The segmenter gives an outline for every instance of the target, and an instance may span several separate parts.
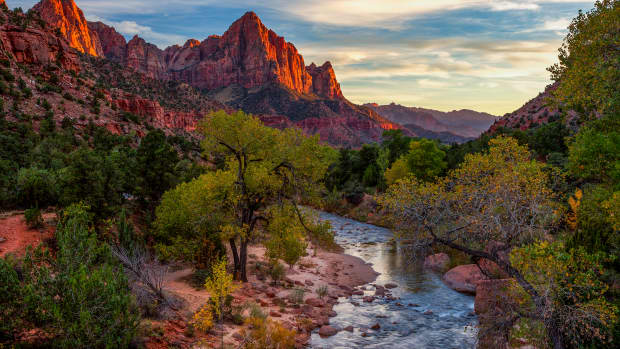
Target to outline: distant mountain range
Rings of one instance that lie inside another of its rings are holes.
[[[462,142],[477,137],[489,127],[498,117],[465,109],[446,113],[428,109],[406,107],[394,104],[380,106],[375,104],[357,105],[347,100],[342,92],[331,63],[305,65],[303,57],[294,46],[265,26],[254,12],[248,12],[236,21],[221,35],[209,35],[203,40],[190,39],[182,45],[174,45],[162,50],[137,36],[128,41],[112,27],[100,22],[89,22],[73,0],[43,0],[32,8],[46,24],[47,28],[32,26],[31,31],[22,32],[8,25],[3,25],[4,49],[21,63],[46,64],[56,61],[65,69],[75,71],[103,66],[66,51],[65,46],[87,56],[101,58],[119,64],[115,69],[125,69],[127,74],[139,74],[150,81],[174,82],[176,87],[172,94],[181,96],[181,91],[191,96],[192,104],[168,99],[171,91],[147,93],[138,86],[127,86],[122,74],[111,74],[108,68],[97,70],[98,80],[105,80],[109,88],[103,92],[117,113],[130,112],[147,120],[156,119],[173,128],[182,125],[183,131],[193,132],[200,117],[216,107],[231,110],[240,109],[258,116],[268,125],[275,127],[298,127],[311,134],[319,134],[321,139],[334,145],[357,147],[364,143],[380,141],[383,131],[391,129],[403,129],[407,135],[438,139],[445,143]],[[62,60],[47,54],[63,51]],[[102,122],[114,123],[114,116],[107,120],[104,114]],[[57,33],[62,41],[55,42]],[[121,89],[120,94],[113,89]],[[109,129],[119,128],[113,125]]]
[[[436,110],[412,107],[408,107],[392,103],[388,105],[379,105],[375,103],[365,104],[365,105],[391,121],[403,126],[418,136],[433,139],[438,139],[446,143],[459,143],[476,138],[490,127],[498,118],[497,116],[465,109],[448,112],[442,112]]]

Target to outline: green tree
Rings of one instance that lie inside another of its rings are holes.
[[[27,277],[23,290],[28,297],[24,300],[24,313],[32,317],[36,326],[54,335],[53,341],[56,346],[67,348],[100,348],[127,347],[135,335],[139,316],[125,276],[121,267],[114,263],[108,247],[98,241],[90,225],[90,216],[88,207],[80,204],[70,206],[62,212],[56,232],[58,249],[55,258],[40,248],[28,253],[24,261],[24,273]]]
[[[31,168],[21,168],[17,175],[17,192],[20,203],[26,207],[45,207],[54,204],[57,199],[57,192],[56,179],[54,174],[47,170],[33,167]]]
[[[229,242],[233,257],[235,276],[246,282],[247,246],[255,236],[260,222],[262,226],[269,226],[270,218],[263,214],[274,205],[288,203],[294,206],[298,219],[295,224],[299,224],[311,230],[311,224],[295,206],[302,198],[308,202],[318,201],[322,182],[328,166],[335,158],[335,153],[331,148],[321,145],[317,137],[306,137],[297,129],[278,130],[264,126],[258,118],[239,111],[230,115],[222,111],[209,115],[202,124],[201,129],[205,137],[203,144],[205,155],[218,154],[225,155],[225,169],[206,174],[165,194],[161,207],[157,211],[157,226],[183,225],[181,216],[193,211],[198,213],[191,221],[215,226],[220,235]],[[196,199],[188,188],[202,187],[205,199]],[[177,209],[172,202],[177,202],[182,209]]]
[[[395,161],[408,152],[410,148],[409,145],[411,141],[411,138],[404,135],[402,130],[398,129],[399,130],[390,130],[384,131],[382,136],[383,140],[383,146],[388,149],[389,153],[389,165],[392,165]]]
[[[410,142],[410,151],[406,155],[407,165],[411,173],[417,178],[424,181],[431,181],[445,169],[447,165],[445,161],[445,152],[440,149],[435,141],[424,139]]]
[[[606,117],[591,122],[587,125],[581,128],[574,140],[569,146],[568,168],[571,174],[575,177],[590,181],[610,183],[617,186],[620,182],[620,114],[614,116]]]
[[[393,166],[387,170],[384,175],[388,186],[389,186],[395,183],[399,180],[404,178],[410,174],[409,168],[408,166],[406,157],[401,157],[391,165]]]
[[[179,161],[177,152],[168,142],[164,132],[158,129],[150,132],[142,139],[136,155],[136,171],[135,171],[137,183],[136,192],[140,198],[144,201],[145,206],[149,208],[154,208],[160,200],[162,194],[177,183],[177,177],[175,171],[175,167]]]
[[[593,118],[598,113],[605,115],[618,115],[620,111],[620,62],[618,58],[618,48],[620,44],[620,3],[616,0],[602,0],[596,1],[594,9],[586,13],[580,12],[568,27],[569,31],[560,50],[558,63],[549,68],[553,79],[559,83],[558,87],[554,94],[557,102],[569,109],[575,110],[581,113],[587,118]]]
[[[534,318],[542,323],[554,348],[564,348],[564,341],[560,329],[557,325],[558,318],[551,300],[539,292],[517,267],[503,255],[505,251],[525,246],[543,238],[548,227],[556,222],[557,218],[554,213],[553,195],[547,184],[548,179],[543,165],[531,160],[531,155],[526,147],[520,145],[512,138],[499,137],[490,141],[489,154],[475,154],[467,155],[462,165],[444,177],[431,182],[423,182],[414,178],[405,179],[392,186],[381,201],[391,215],[399,233],[397,237],[401,239],[406,247],[419,251],[438,244],[466,253],[476,260],[485,259],[495,262],[506,274],[515,279],[520,288],[532,299],[533,308],[531,312],[519,313]],[[497,321],[515,321],[519,318],[498,318]],[[594,312],[583,316],[597,316]]]

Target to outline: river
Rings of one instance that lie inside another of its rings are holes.
[[[362,302],[362,296],[354,296],[350,298],[340,298],[339,303],[334,308],[338,315],[330,319],[330,325],[342,329],[350,325],[354,327],[354,332],[341,331],[333,337],[322,338],[315,332],[312,336],[310,344],[312,348],[437,348],[445,349],[454,348],[474,348],[476,340],[475,326],[478,320],[473,312],[474,306],[474,298],[457,292],[445,286],[439,275],[426,271],[418,264],[408,263],[405,256],[395,243],[390,241],[393,235],[390,230],[334,215],[322,212],[320,218],[331,222],[337,243],[344,248],[345,253],[358,257],[371,264],[374,270],[380,273],[375,283],[381,285],[393,282],[399,286],[392,290],[392,295],[400,299],[392,301],[385,300],[380,298],[371,303]],[[365,295],[374,295],[374,287],[369,284]],[[369,329],[377,322],[380,326],[379,330]]]

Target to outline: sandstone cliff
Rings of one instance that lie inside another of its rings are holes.
[[[54,27],[59,29],[61,33],[67,40],[71,46],[81,52],[96,56],[103,56],[103,50],[97,33],[90,30],[88,26],[87,22],[81,9],[79,9],[73,0],[43,0],[32,8],[39,13],[42,19]]]

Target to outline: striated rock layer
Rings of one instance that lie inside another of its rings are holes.
[[[77,6],[73,0],[43,0],[34,6],[33,10],[38,11],[43,20],[54,27],[59,29],[61,33],[67,40],[71,46],[81,52],[96,56],[103,56],[103,51],[100,40],[96,32],[90,30],[87,22],[82,11]]]

